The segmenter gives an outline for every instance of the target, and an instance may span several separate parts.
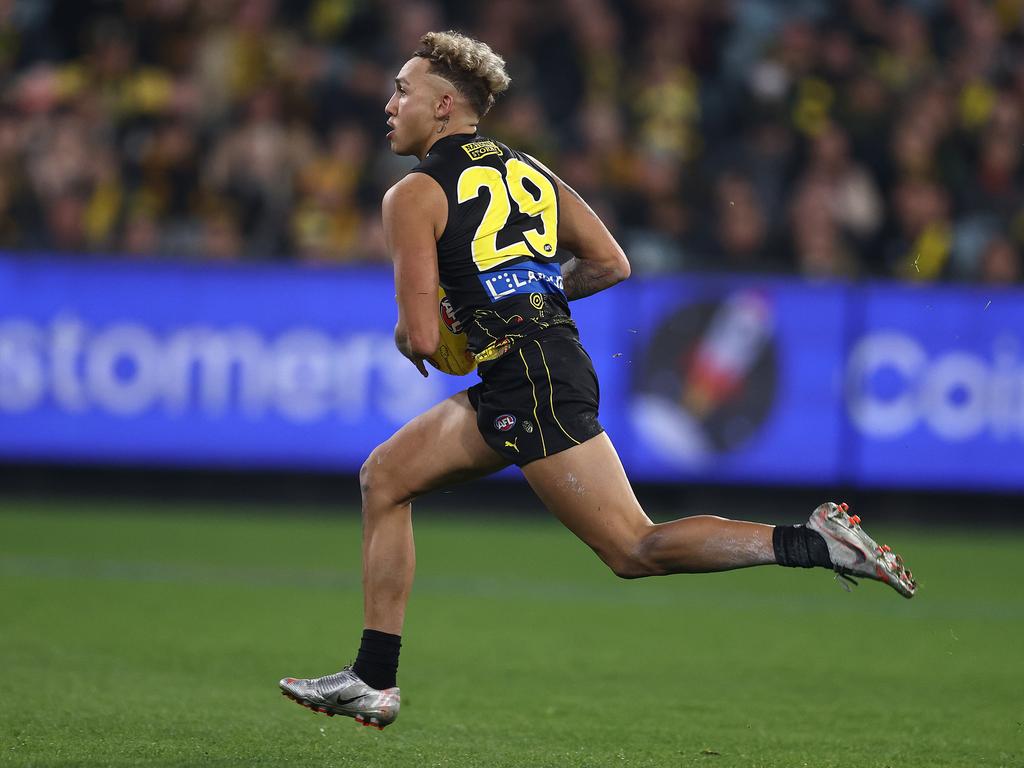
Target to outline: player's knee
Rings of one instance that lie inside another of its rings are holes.
[[[641,578],[650,575],[635,561],[631,558],[627,557],[604,560],[615,575],[619,578],[629,580]]]
[[[667,572],[656,564],[646,560],[634,557],[613,570],[619,578],[630,580],[655,576],[663,575]]]
[[[411,500],[401,469],[395,465],[386,444],[382,444],[373,450],[362,466],[359,474],[360,488],[364,508],[381,506],[381,504],[392,504],[401,503]]]
[[[387,453],[383,446],[378,446],[371,453],[362,466],[359,473],[360,489],[364,503],[385,496],[389,497],[394,495],[394,475],[387,460]]]
[[[623,542],[623,546],[618,546],[609,551],[599,553],[602,559],[619,578],[626,579],[635,579],[662,574],[666,572],[653,557],[655,547],[648,541],[649,537],[659,535],[655,532],[638,535],[633,541]]]
[[[375,454],[377,453],[376,448],[364,462],[361,467],[359,473],[360,492],[364,499],[376,485],[377,481],[376,460]]]
[[[659,572],[652,568],[649,564],[634,556],[628,555],[620,557],[605,559],[606,563],[616,576],[622,579],[631,580],[655,575]]]
[[[673,572],[670,560],[667,556],[667,549],[665,541],[666,533],[661,525],[651,525],[638,538],[634,546],[632,554],[636,569],[641,572],[641,576],[652,576],[663,575]]]

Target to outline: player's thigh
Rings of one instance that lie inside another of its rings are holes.
[[[489,474],[506,467],[508,463],[485,443],[478,428],[476,413],[464,390],[444,400],[410,421],[372,452],[364,464],[360,476],[363,494],[382,494],[397,502],[408,501],[429,491]]]
[[[534,491],[549,510],[568,528],[607,560],[626,555],[650,528],[652,523],[637,500],[612,443],[604,432],[581,444],[528,464],[521,470]]]

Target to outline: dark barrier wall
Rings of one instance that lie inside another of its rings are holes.
[[[595,361],[602,385],[602,420],[636,479],[922,488],[1024,489],[1024,292],[1008,290],[681,277],[631,281],[606,293],[572,304],[586,345]],[[356,469],[372,447],[425,407],[475,381],[436,374],[425,380],[393,349],[394,302],[390,272],[385,269],[324,270],[288,267],[223,267],[0,257],[0,455],[12,461],[106,462],[193,466]]]

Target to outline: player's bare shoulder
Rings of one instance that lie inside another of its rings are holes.
[[[386,231],[403,226],[423,226],[429,221],[433,226],[436,240],[443,234],[448,214],[448,202],[445,193],[437,181],[423,173],[409,173],[393,185],[385,194],[382,201],[382,219]]]
[[[390,209],[410,209],[415,210],[440,204],[447,208],[447,203],[445,194],[438,182],[426,174],[418,173],[409,173],[388,189],[383,198],[382,207],[386,213]]]

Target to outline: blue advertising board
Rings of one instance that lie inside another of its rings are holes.
[[[986,288],[932,288],[924,290],[909,286],[872,286],[857,292],[857,327],[846,349],[845,415],[848,435],[844,460],[852,478],[884,486],[914,485],[923,487],[1024,489],[1024,292]]]
[[[845,290],[838,287],[811,287],[797,282],[672,279],[637,281],[621,299],[639,308],[629,342],[628,395],[623,402],[627,417],[625,460],[634,477],[642,479],[686,478],[722,482],[745,481],[795,483],[833,481],[839,472],[840,410],[843,316],[834,309],[845,301]]]
[[[640,480],[995,489],[1024,489],[1024,291],[871,284],[812,284],[796,280],[687,278],[637,279],[572,305],[601,382],[601,418],[631,476]],[[394,293],[389,269],[153,264],[0,256],[0,460],[356,470],[371,449],[421,410],[477,380],[434,373],[426,380],[393,348]]]
[[[131,265],[116,263],[71,263],[35,260],[0,260],[0,455],[10,458],[186,465],[358,468],[368,451],[417,413],[460,387],[458,381],[438,374],[425,381],[393,347],[394,291],[380,270],[327,271],[280,268],[239,269],[173,265]]]

